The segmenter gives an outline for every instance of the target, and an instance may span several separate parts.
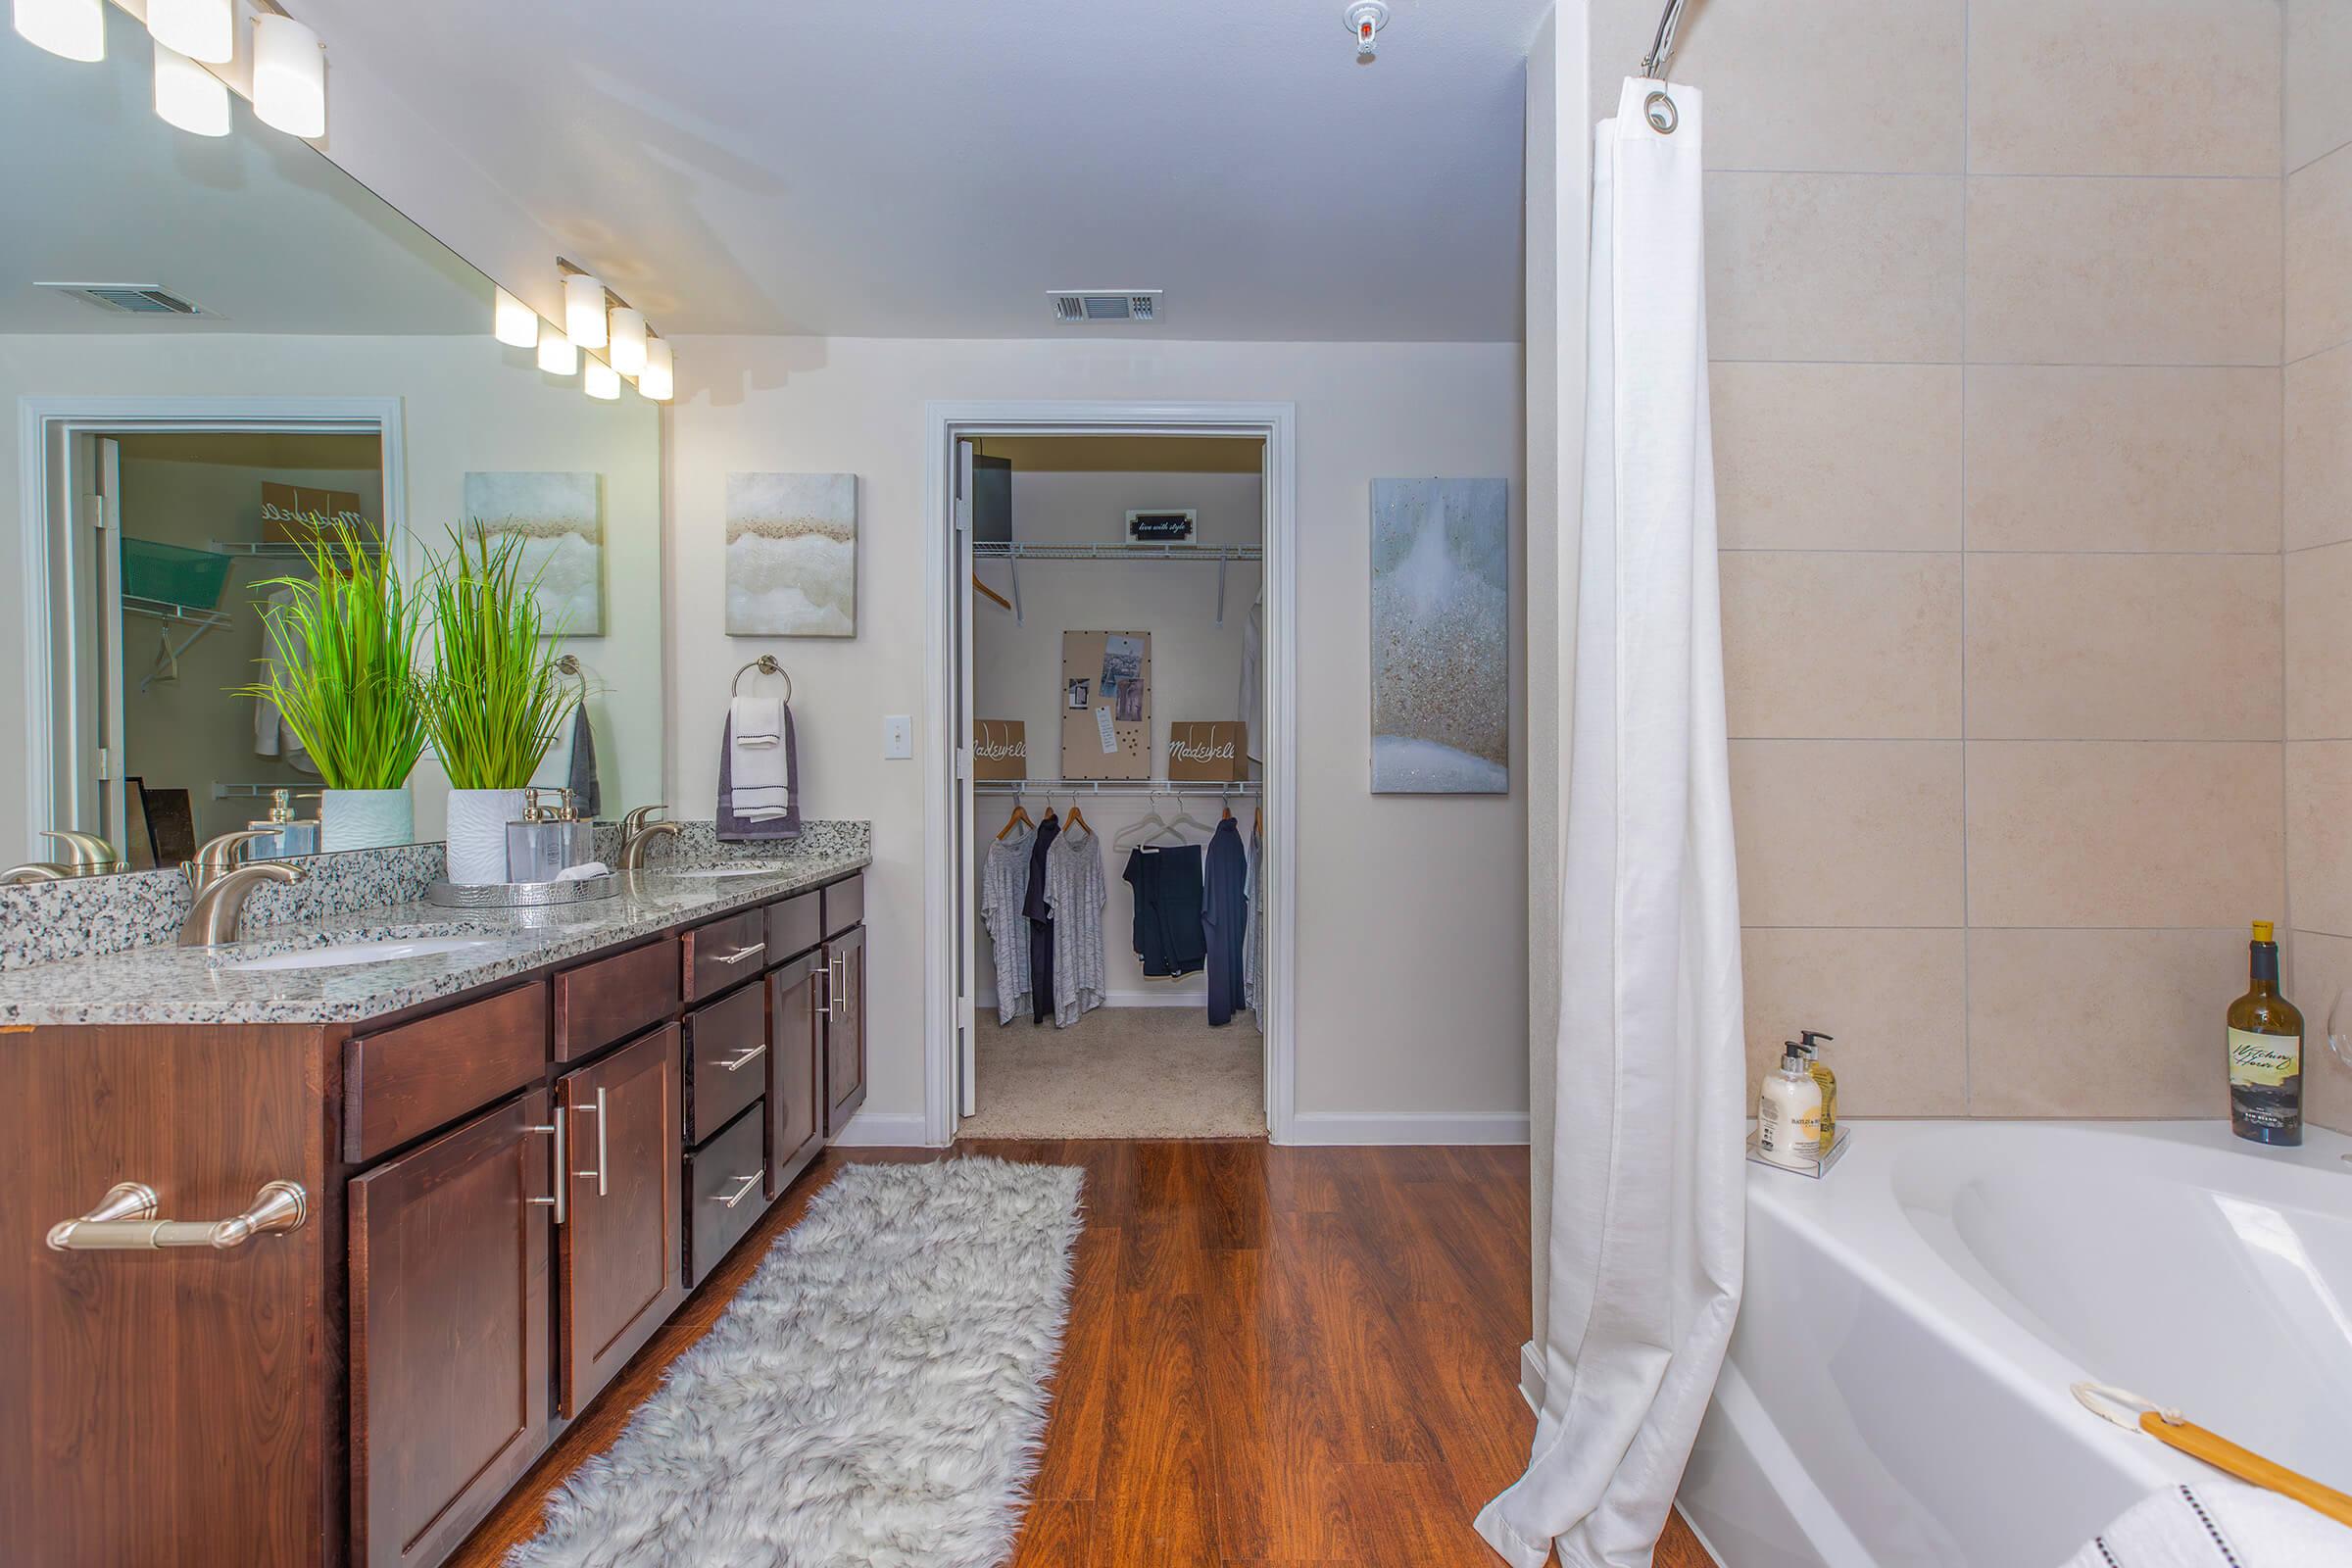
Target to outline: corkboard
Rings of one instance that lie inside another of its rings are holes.
[[[1063,631],[1061,685],[1061,776],[1073,780],[1141,780],[1151,778],[1153,759],[1151,699],[1151,641],[1149,632]],[[1141,690],[1114,706],[1103,701],[1104,659],[1113,637],[1133,640],[1141,647],[1136,678]],[[1104,751],[1101,715],[1106,711],[1110,717],[1111,750]],[[1073,691],[1082,699],[1082,707],[1071,707]]]

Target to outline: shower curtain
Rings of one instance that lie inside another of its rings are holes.
[[[1730,806],[1704,324],[1699,92],[1676,85],[1670,132],[1644,117],[1656,81],[1627,79],[1616,118],[1597,126],[1594,161],[1584,485],[1562,875],[1562,990],[1558,1036],[1547,1322],[1539,1325],[1545,1395],[1526,1475],[1478,1516],[1483,1538],[1518,1568],[1538,1568],[1555,1546],[1569,1568],[1644,1568],[1663,1524],[1723,1357],[1740,1297],[1744,1216],[1742,1023],[1738,910]]]

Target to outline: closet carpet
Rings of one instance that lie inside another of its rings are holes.
[[[1064,1030],[1020,1019],[1002,1027],[984,1013],[977,1038],[979,1113],[961,1122],[960,1137],[1041,1139],[1165,1138],[1264,1138],[1263,1038],[1246,1013],[1222,1027],[1211,1027],[1197,1007],[1102,1007]]]

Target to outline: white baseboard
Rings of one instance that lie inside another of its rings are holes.
[[[1287,1143],[1310,1146],[1523,1145],[1530,1141],[1529,1113],[1325,1113],[1303,1112],[1293,1115]]]
[[[1546,1389],[1546,1380],[1544,1360],[1536,1344],[1532,1341],[1523,1345],[1520,1359],[1519,1391],[1532,1412],[1541,1415]]]
[[[859,1110],[831,1144],[843,1147],[919,1148],[927,1146],[925,1120],[921,1112],[892,1113]]]

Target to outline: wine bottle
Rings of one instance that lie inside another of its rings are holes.
[[[2249,990],[2228,1008],[2228,1054],[2232,1131],[2240,1138],[2275,1146],[2298,1146],[2302,1143],[2301,1048],[2304,1023],[2301,1012],[2279,993],[2278,950],[2271,921],[2254,921],[2252,927]]]

